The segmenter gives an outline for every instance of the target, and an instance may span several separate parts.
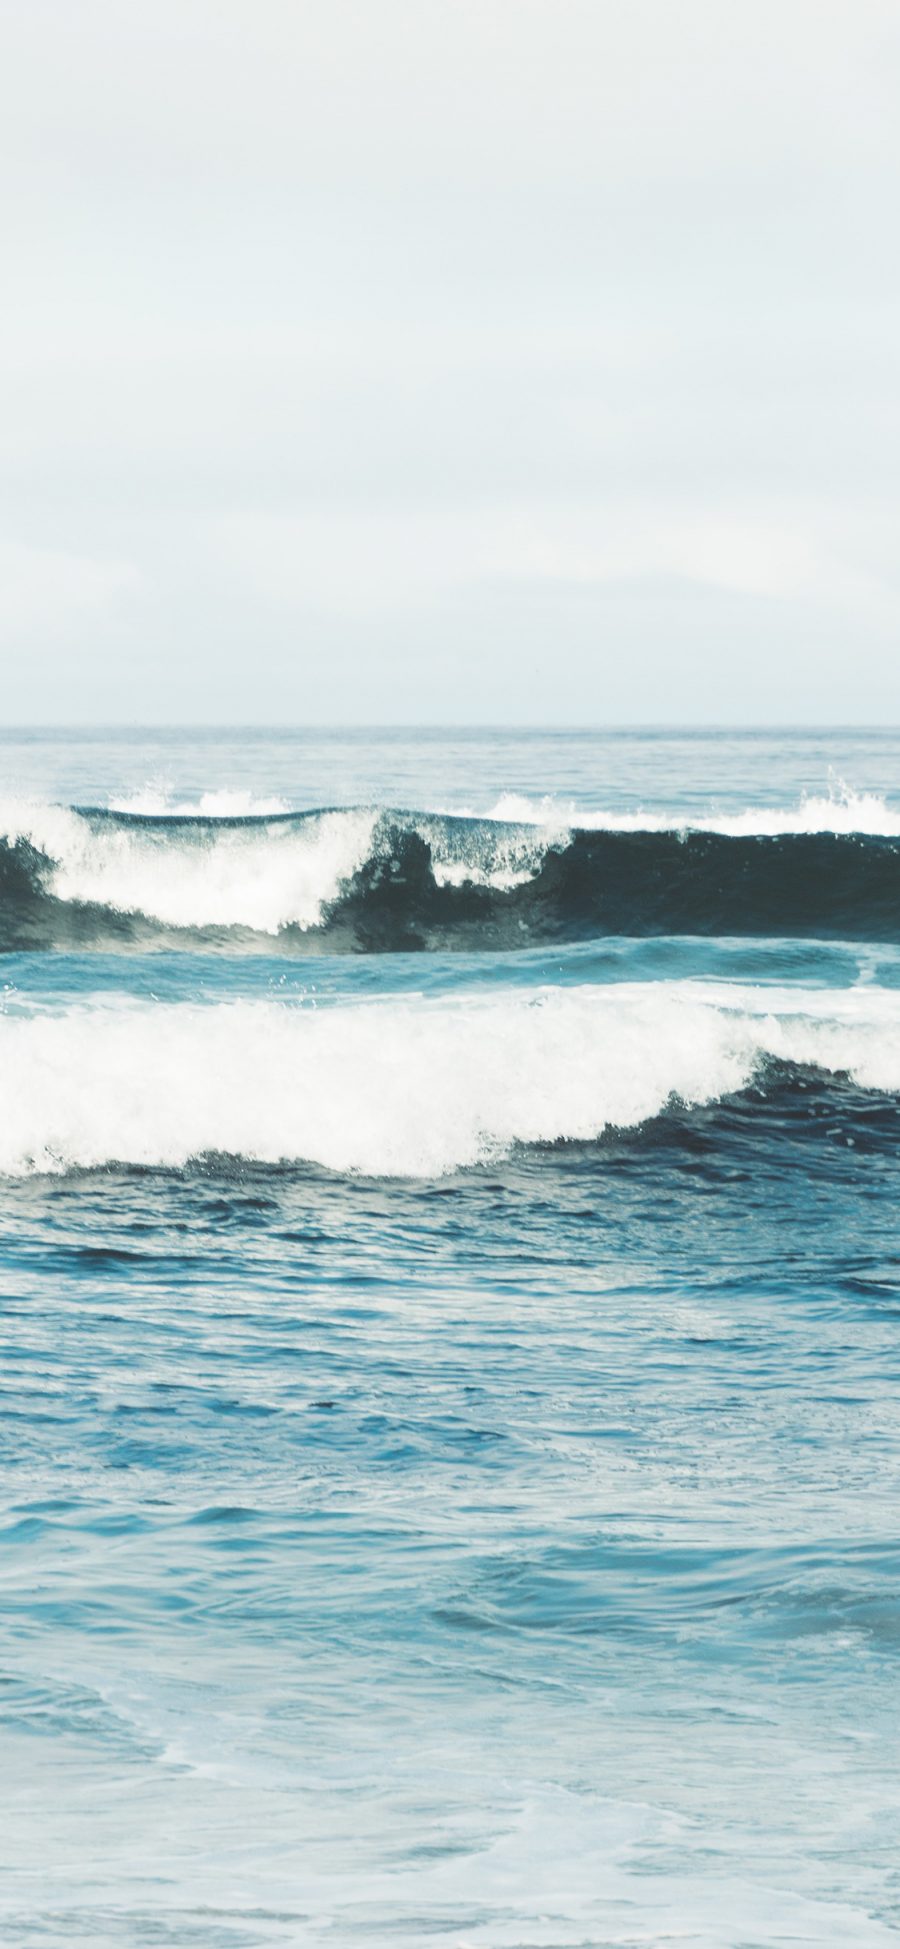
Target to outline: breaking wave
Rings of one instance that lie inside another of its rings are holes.
[[[858,793],[841,783],[827,794],[806,794],[795,807],[752,807],[730,814],[696,814],[689,819],[675,818],[669,813],[644,809],[626,813],[603,809],[587,811],[549,796],[537,798],[511,793],[503,794],[487,816],[494,819],[535,824],[554,830],[570,825],[589,830],[665,832],[683,828],[737,837],[831,834],[900,837],[900,810],[889,807],[878,793]]]
[[[353,808],[299,812],[229,810],[221,799],[190,811],[96,810],[21,804],[0,805],[0,951],[174,943],[351,952],[525,946],[610,935],[713,934],[900,940],[900,819],[878,799],[809,801],[797,814],[753,813],[676,828],[644,815],[582,815],[574,826],[550,803],[504,801],[505,819]]]
[[[702,1107],[753,1088],[760,1103],[791,1074],[801,1090],[824,1076],[826,1119],[842,1089],[891,1098],[891,1143],[896,1147],[900,1082],[900,996],[883,990],[798,991],[661,983],[500,993],[437,1003],[396,997],[324,1007],[268,1001],[208,1004],[103,1003],[25,1017],[0,1013],[0,1173],[16,1176],[117,1164],[179,1168],[213,1153],[271,1164],[302,1163],[371,1176],[430,1177],[496,1160],[519,1146],[593,1142],[611,1131],[633,1130],[675,1106]]]

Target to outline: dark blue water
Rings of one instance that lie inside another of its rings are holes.
[[[893,734],[131,736],[100,732],[7,739],[0,825],[0,1287],[2,1298],[0,1713],[0,1938],[23,1945],[461,1944],[461,1949],[644,1945],[888,1944],[900,1922],[900,1536],[900,896],[900,738]]]

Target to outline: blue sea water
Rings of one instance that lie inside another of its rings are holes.
[[[12,1945],[242,1949],[268,1944],[557,1949],[678,1943],[693,1949],[894,1942],[900,1923],[900,733],[116,732],[6,733],[0,792],[0,1942]]]

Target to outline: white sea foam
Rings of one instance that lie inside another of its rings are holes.
[[[304,929],[319,923],[323,907],[370,854],[378,815],[366,809],[315,814],[299,823],[263,822],[250,828],[225,824],[189,828],[173,834],[170,828],[91,821],[68,808],[48,805],[13,803],[0,806],[0,831],[11,843],[23,838],[55,862],[46,883],[47,891],[64,901],[96,903],[123,913],[138,913],[176,927],[239,926],[273,934],[289,922]]]
[[[436,884],[459,887],[465,884],[487,886],[503,891],[524,884],[538,873],[553,835],[547,830],[527,822],[496,827],[474,819],[470,826],[461,828],[458,821],[447,824],[444,819],[421,814],[415,821],[415,829],[430,845],[432,871]]]
[[[792,1885],[787,1875],[772,1882],[753,1873],[753,1857],[736,1867],[732,1836],[721,1814],[695,1821],[670,1808],[570,1790],[531,1780],[512,1814],[502,1800],[494,1832],[478,1851],[450,1850],[417,1866],[415,1876],[396,1870],[386,1893],[396,1907],[414,1887],[420,1913],[428,1903],[442,1913],[475,1912],[480,1920],[457,1939],[472,1949],[540,1949],[584,1949],[585,1944],[628,1944],[633,1949],[731,1949],[733,1943],[764,1943],[775,1949],[804,1944],[830,1949],[892,1949],[896,1932],[855,1905],[817,1898]],[[718,1863],[715,1874],[708,1870],[710,1853]]]
[[[638,807],[627,811],[601,807],[586,808],[569,799],[504,792],[485,810],[443,808],[444,815],[542,828],[544,841],[561,840],[574,829],[624,831],[711,831],[734,837],[824,833],[900,837],[900,807],[891,807],[878,792],[856,792],[851,786],[836,781],[828,792],[804,794],[795,806],[751,806],[732,812],[687,813],[683,809]],[[254,796],[251,792],[219,789],[207,791],[192,799],[175,796],[166,785],[152,781],[131,793],[109,799],[110,809],[136,814],[215,817],[270,816],[294,809],[288,800],[275,796]],[[524,834],[496,841],[510,853],[510,861],[495,870],[476,866],[466,877],[511,885],[528,876],[529,867],[524,858]],[[458,883],[466,863],[455,860],[439,861],[439,870],[449,882]],[[424,813],[418,822],[433,837],[430,814]]]
[[[794,807],[749,807],[739,812],[696,814],[680,811],[636,809],[626,812],[600,808],[588,809],[549,797],[535,798],[509,793],[503,794],[484,816],[494,820],[539,826],[555,839],[574,829],[622,831],[706,831],[734,837],[774,837],[791,834],[853,834],[894,837],[900,836],[900,808],[893,808],[877,793],[855,793],[851,788],[842,786],[828,794],[806,796]]]
[[[241,817],[270,816],[289,812],[292,808],[284,798],[277,796],[257,796],[248,791],[222,789],[204,792],[194,799],[179,798],[163,783],[151,781],[127,795],[109,797],[109,810],[148,816]]]
[[[868,988],[843,992],[771,990],[663,983],[498,994],[437,1003],[409,997],[315,1008],[267,1001],[209,1005],[104,1004],[29,1018],[0,1015],[0,1172],[13,1175],[122,1161],[176,1166],[211,1150],[263,1161],[300,1160],[373,1175],[432,1176],[498,1156],[518,1143],[592,1139],[609,1126],[632,1127],[661,1110],[673,1093],[689,1104],[705,1103],[746,1084],[765,1055],[849,1072],[864,1086],[900,1091],[900,994]]]

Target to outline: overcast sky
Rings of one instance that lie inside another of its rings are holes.
[[[900,5],[897,0],[0,0],[3,264],[0,334],[0,641],[6,721],[900,722]]]

